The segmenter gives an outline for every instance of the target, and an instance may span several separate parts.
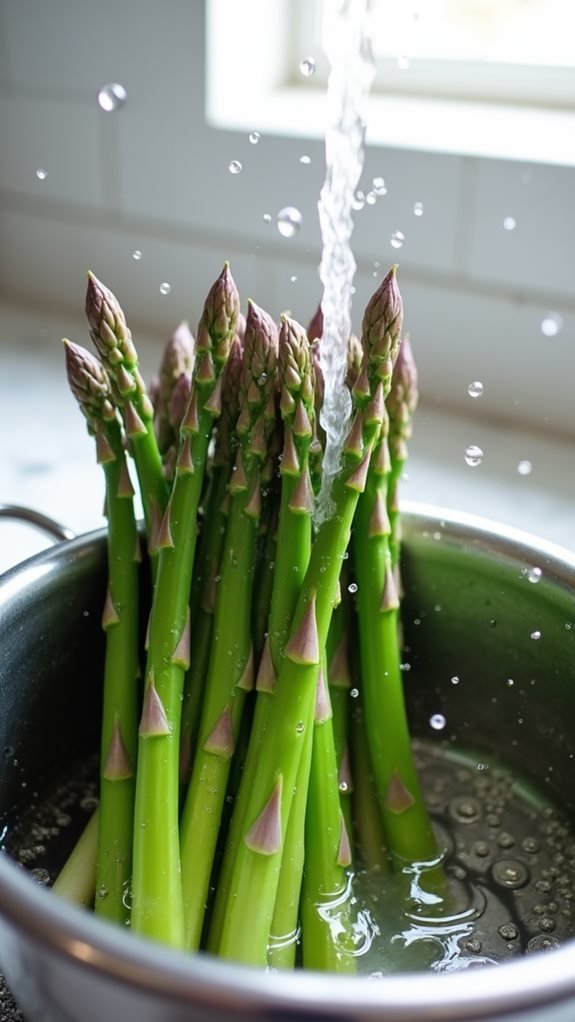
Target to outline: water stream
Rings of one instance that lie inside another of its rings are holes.
[[[324,379],[324,400],[320,421],[326,435],[322,485],[315,514],[316,525],[329,516],[331,511],[331,491],[333,479],[339,468],[341,450],[350,418],[351,400],[345,382],[348,343],[351,332],[352,287],[356,266],[350,243],[353,227],[352,202],[363,168],[367,101],[374,74],[372,50],[371,0],[326,0],[324,7],[323,48],[331,65],[327,93],[327,120],[325,136],[326,173],[318,204],[323,246],[320,267],[320,276],[323,286],[322,308],[324,324],[320,352],[320,363]]]

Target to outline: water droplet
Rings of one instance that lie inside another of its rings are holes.
[[[104,886],[100,886],[97,891],[97,895],[98,899],[103,900],[107,897],[109,893],[108,889]]]
[[[301,60],[299,66],[300,73],[305,77],[310,77],[314,75],[316,70],[316,64],[313,58],[308,57]]]
[[[518,935],[518,931],[514,925],[510,923],[506,923],[501,925],[498,929],[498,933],[503,939],[507,941],[516,939]]]
[[[455,685],[459,684],[460,679],[459,676],[456,675],[451,678],[451,682],[454,686]]]
[[[163,282],[160,286],[160,293],[163,295],[169,295],[171,291],[171,285],[167,282]]]
[[[392,232],[390,240],[393,248],[398,249],[404,245],[405,237],[401,231],[397,230]]]
[[[397,59],[398,68],[401,70],[405,70],[409,69],[410,65],[409,59],[406,55],[402,55]]]
[[[516,889],[525,885],[530,880],[530,873],[526,866],[518,860],[506,859],[501,859],[494,863],[492,870],[492,874],[496,883],[506,888],[512,889]]]
[[[548,312],[541,322],[540,329],[543,334],[548,337],[556,336],[561,331],[563,324],[563,320],[560,314],[553,312]]]
[[[387,189],[384,178],[380,176],[373,177],[372,183],[373,189],[378,196],[387,194]]]
[[[359,690],[355,687],[350,690],[350,697],[356,699],[359,695]]]
[[[532,463],[528,460],[523,460],[518,463],[517,467],[517,471],[519,475],[525,476],[529,475],[532,471]]]
[[[450,815],[456,820],[463,823],[472,823],[479,819],[481,815],[481,803],[477,799],[467,796],[462,796],[452,800],[449,806]]]
[[[38,168],[36,171],[36,176],[38,180],[43,181],[47,179],[48,175],[48,174],[46,170],[42,168]]]
[[[113,112],[121,107],[126,103],[127,95],[125,88],[120,83],[110,83],[103,86],[98,93],[97,100],[100,107],[104,112]]]
[[[267,224],[271,223],[272,219],[271,215],[269,213],[265,213],[262,218],[265,223]]]
[[[533,854],[539,851],[540,846],[539,841],[535,838],[531,837],[527,837],[523,839],[521,846],[523,850],[528,853]]]
[[[308,165],[311,164],[311,157],[307,155],[303,154],[299,159],[300,164],[304,165]]]
[[[302,220],[301,212],[295,207],[289,206],[281,209],[278,214],[277,219],[277,225],[279,233],[284,237],[291,238],[299,231]]]
[[[351,204],[354,210],[358,211],[364,208],[365,202],[365,193],[361,190],[358,189],[354,194]]]
[[[233,160],[229,163],[228,168],[229,172],[233,175],[239,174],[242,170],[242,163],[238,160]]]
[[[346,793],[348,790],[348,786],[347,782],[343,781],[342,780],[339,784],[339,791],[342,793]]]
[[[250,133],[248,137],[251,144],[255,145],[259,143],[261,136],[259,132],[255,131]]]
[[[484,392],[484,386],[482,382],[478,381],[474,381],[469,384],[467,389],[470,397],[476,399],[482,396]]]
[[[352,594],[357,592],[358,591],[358,587],[357,583],[350,583],[348,586],[348,591]]]
[[[507,681],[507,685],[508,687],[512,687],[514,685],[514,681],[512,678],[508,678]]]
[[[536,630],[531,633],[530,638],[535,641],[540,639],[542,634],[540,630]]]
[[[296,726],[296,733],[300,734],[304,732],[305,726],[303,721],[299,721]]]
[[[482,463],[484,456],[483,450],[478,445],[470,445],[466,448],[465,455],[465,461],[468,466],[473,467],[477,467]]]
[[[297,282],[297,275],[294,275],[290,276],[290,282],[294,283]]]
[[[445,727],[447,722],[445,716],[439,713],[431,715],[429,722],[432,729],[437,730],[443,730]]]
[[[527,947],[527,952],[545,951],[554,950],[560,946],[556,938],[551,937],[541,934],[543,935],[538,935],[529,940]]]
[[[474,847],[475,854],[482,858],[489,856],[490,851],[489,844],[484,841],[477,841]]]
[[[468,951],[473,954],[477,954],[482,951],[482,946],[481,941],[477,938],[471,938],[466,942],[465,946]]]
[[[515,218],[511,216],[506,216],[503,221],[503,226],[506,231],[510,231],[514,230],[516,226],[516,222]]]
[[[424,210],[423,203],[419,201],[415,202],[413,211],[415,216],[420,217],[423,215]]]
[[[530,583],[535,584],[539,582],[542,576],[542,569],[535,566],[530,569],[527,575],[528,579]]]
[[[366,195],[366,203],[370,205],[375,205],[377,199],[377,195],[374,190],[370,190]]]
[[[132,256],[133,260],[138,261],[140,261],[142,257],[142,251],[137,249],[133,251]]]

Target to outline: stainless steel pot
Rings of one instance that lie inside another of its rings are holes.
[[[187,956],[144,941],[68,905],[37,884],[5,856],[0,856],[0,965],[30,1022],[101,1022],[102,1018],[134,1022],[201,1022],[205,1020],[271,1019],[408,1022],[484,1022],[571,1022],[575,1016],[575,941],[549,953],[531,955],[508,964],[444,975],[406,974],[379,981],[304,973],[271,974],[226,964],[203,955]],[[545,785],[545,790],[575,817],[575,556],[531,536],[471,516],[422,505],[404,505],[404,629],[411,667],[407,688],[414,734],[429,733],[429,717],[440,709],[456,742],[496,757]],[[0,750],[9,749],[0,778],[0,813],[7,819],[40,772],[63,765],[81,746],[97,747],[102,644],[99,622],[105,587],[105,535],[93,532],[36,556],[0,578]],[[511,690],[504,681],[511,676],[515,683]],[[518,697],[523,707],[518,724]]]

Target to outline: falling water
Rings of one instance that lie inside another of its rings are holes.
[[[348,342],[351,332],[351,310],[352,288],[356,265],[349,243],[353,229],[352,202],[362,171],[364,158],[365,110],[374,71],[371,42],[371,0],[328,0],[324,9],[323,47],[331,66],[327,93],[326,174],[318,205],[323,245],[320,272],[323,289],[322,307],[324,323],[320,354],[320,362],[324,378],[324,402],[320,418],[326,437],[322,486],[315,515],[317,525],[332,512],[331,487],[339,467],[341,451],[351,412],[351,399],[345,384]]]

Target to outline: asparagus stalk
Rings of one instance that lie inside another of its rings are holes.
[[[102,621],[106,636],[102,730],[101,734],[100,801],[95,910],[110,919],[126,922],[130,916],[124,900],[131,873],[134,790],[134,774],[137,750],[136,679],[139,672],[138,651],[138,572],[139,546],[132,498],[133,494],[123,449],[121,430],[113,403],[110,385],[106,372],[90,353],[66,339],[65,344],[67,374],[71,389],[87,421],[89,431],[95,436],[98,460],[103,466],[106,482],[106,511],[108,519],[108,585]]]
[[[138,368],[138,358],[124,314],[114,294],[91,273],[89,273],[85,307],[91,336],[102,362],[114,384],[117,402],[120,407],[126,432],[134,458],[140,487],[150,553],[155,560],[159,527],[167,503],[168,491],[153,426],[153,407]]]
[[[304,967],[321,970],[355,972],[353,929],[350,920],[350,902],[346,894],[348,883],[346,871],[352,860],[348,833],[340,802],[338,772],[324,654],[324,662],[318,678],[313,735],[313,745],[305,829],[305,865],[303,877],[301,912]]]
[[[398,598],[389,546],[390,527],[387,512],[387,488],[390,468],[388,442],[388,417],[386,411],[382,430],[367,476],[366,488],[359,501],[354,529],[354,561],[358,587],[357,598],[363,703],[369,748],[378,799],[380,803],[389,851],[398,864],[435,859],[437,855],[436,841],[421,794],[417,773],[413,758],[404,702],[398,636]],[[387,345],[387,367],[383,378],[384,398],[389,392],[393,366],[399,345],[402,320],[402,304],[393,269],[386,277],[366,309],[363,330]]]
[[[352,826],[351,799],[353,785],[350,758],[348,729],[351,682],[351,676],[348,655],[349,631],[348,594],[343,586],[342,598],[338,606],[334,609],[326,646],[327,660],[327,676],[332,713],[332,720],[341,804],[349,839],[351,845],[353,830]],[[347,581],[349,573],[344,570],[341,577]]]
[[[250,302],[244,340],[244,366],[241,384],[240,412],[236,426],[240,441],[235,468],[230,484],[231,504],[220,571],[221,579],[216,598],[213,641],[203,701],[197,750],[181,822],[182,874],[187,946],[194,949],[199,946],[214,856],[231,761],[240,726],[245,697],[253,682],[253,656],[251,634],[251,609],[255,546],[262,499],[260,474],[275,416],[274,388],[278,341],[277,328],[269,316]]]
[[[94,906],[97,860],[99,813],[97,808],[92,814],[73,849],[52,885],[51,890],[72,903],[90,908]]]
[[[391,375],[389,329],[391,325],[389,305],[384,304],[381,310],[381,330],[366,329],[364,364],[353,393],[355,416],[344,447],[342,467],[333,484],[334,514],[321,524],[314,543],[309,565],[297,603],[289,639],[279,669],[266,732],[262,744],[258,771],[250,789],[244,827],[233,870],[219,950],[223,957],[261,965],[265,964],[286,829],[300,762],[306,742],[306,730],[312,726],[320,662],[338,589],[340,569],[349,541],[358,498],[364,487],[372,451],[380,433],[383,413],[384,387]]]
[[[247,758],[229,833],[210,930],[209,946],[216,949],[220,937],[233,865],[243,829],[251,785],[259,769],[260,748],[267,726],[276,678],[284,652],[297,599],[309,561],[311,546],[311,516],[313,501],[308,460],[314,420],[314,377],[310,346],[301,325],[282,315],[279,342],[278,377],[280,392],[280,409],[284,425],[284,445],[280,468],[282,481],[274,576],[267,639],[259,667],[256,685],[258,692]],[[303,810],[293,837],[290,860],[293,867],[292,878],[283,894],[284,914],[280,908],[273,924],[273,931],[279,938],[293,931],[296,927],[303,858]]]
[[[189,783],[199,724],[205,679],[208,670],[216,595],[218,588],[218,575],[229,511],[229,497],[227,490],[232,472],[237,445],[234,429],[239,410],[239,385],[241,380],[243,347],[239,335],[235,336],[222,377],[222,412],[217,422],[214,458],[197,558],[190,602],[190,607],[193,635],[193,656],[185,679],[181,726],[181,758],[180,775],[182,783]]]
[[[154,404],[154,428],[157,439],[160,455],[164,458],[171,447],[178,444],[178,430],[174,428],[171,412],[171,402],[174,389],[183,375],[190,378],[193,370],[195,351],[195,340],[187,322],[183,320],[169,338],[164,348],[160,364],[158,378],[157,398]]]
[[[227,264],[208,294],[197,332],[197,354],[191,396],[182,425],[174,485],[158,535],[159,563],[150,622],[143,711],[139,728],[139,746],[135,812],[132,925],[138,932],[174,945],[184,945],[184,924],[180,866],[179,829],[179,754],[181,705],[184,675],[190,661],[189,598],[197,534],[197,514],[213,423],[221,411],[222,374],[236,329],[239,302],[236,288]]]
[[[387,506],[391,531],[389,540],[392,563],[395,567],[398,563],[401,538],[401,526],[398,493],[399,481],[408,455],[407,442],[411,436],[413,415],[418,401],[418,386],[417,369],[412,350],[409,335],[406,335],[401,344],[393,372],[390,392],[387,402],[389,418],[389,450],[391,463],[387,499]]]

